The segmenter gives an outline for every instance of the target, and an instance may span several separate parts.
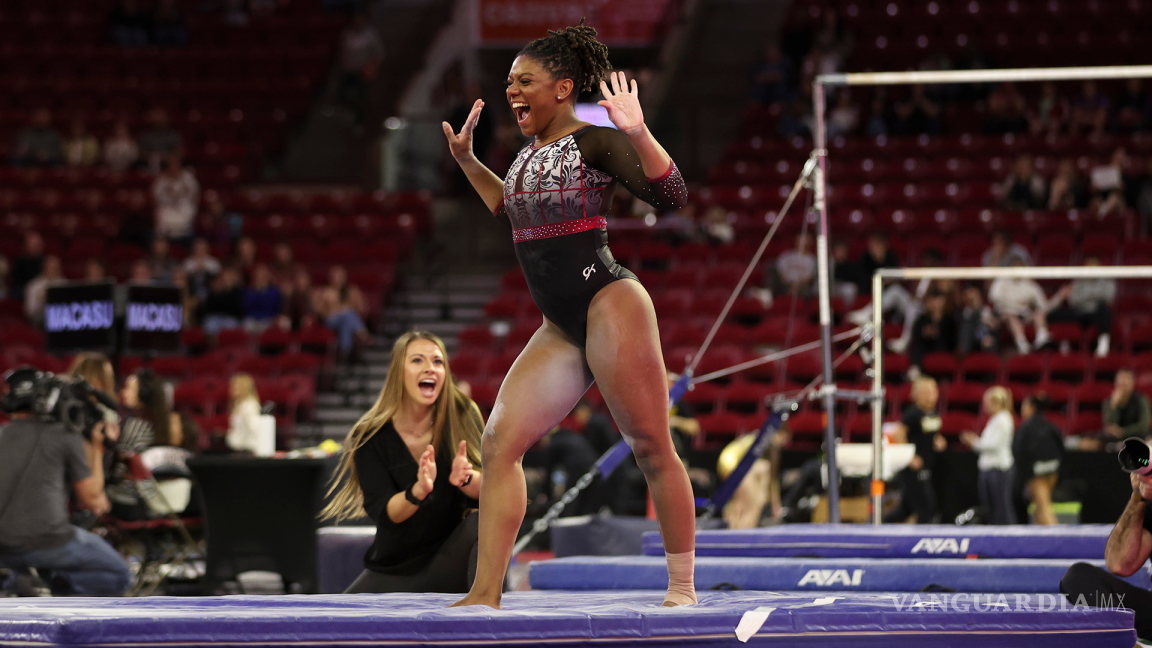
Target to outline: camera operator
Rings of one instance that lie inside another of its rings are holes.
[[[127,563],[110,545],[97,535],[72,525],[69,520],[69,485],[75,494],[79,506],[99,516],[111,508],[104,491],[103,457],[104,447],[104,422],[95,423],[88,438],[67,429],[63,423],[46,421],[35,416],[30,395],[39,372],[29,368],[21,368],[9,373],[4,382],[4,404],[12,420],[0,433],[0,565],[28,578],[31,568],[51,572],[50,584],[54,593],[100,596],[122,595],[129,587],[131,576]]]
[[[1139,638],[1152,638],[1152,592],[1125,582],[1115,575],[1129,576],[1139,570],[1152,552],[1152,501],[1152,475],[1130,474],[1133,492],[1126,507],[1108,539],[1105,551],[1106,571],[1087,563],[1075,563],[1066,573],[1061,582],[1061,590],[1074,605],[1083,596],[1082,602],[1094,606],[1114,607],[1120,605],[1135,612],[1135,629]]]

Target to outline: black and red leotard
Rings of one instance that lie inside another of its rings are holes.
[[[505,213],[512,227],[515,250],[535,302],[545,316],[572,337],[581,346],[585,346],[588,307],[596,293],[610,282],[625,278],[637,280],[636,276],[616,262],[607,246],[606,214],[618,183],[655,208],[664,210],[685,205],[688,191],[674,162],[662,177],[653,179],[645,177],[639,157],[625,134],[610,128],[587,126],[540,148],[530,143],[521,150],[504,180],[504,199],[496,214]]]

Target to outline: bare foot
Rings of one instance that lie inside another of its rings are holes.
[[[484,605],[496,609],[501,609],[499,597],[487,597],[476,595],[470,593],[461,599],[448,607],[459,607],[477,605]]]

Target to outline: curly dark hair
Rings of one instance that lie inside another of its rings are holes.
[[[612,68],[608,58],[608,48],[595,38],[597,33],[593,27],[585,25],[583,17],[579,25],[558,30],[549,30],[548,35],[532,41],[519,52],[518,56],[527,56],[537,61],[556,79],[568,78],[573,80],[577,93],[593,91]]]

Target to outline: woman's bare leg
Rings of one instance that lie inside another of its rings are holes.
[[[484,474],[480,496],[478,550],[476,576],[468,596],[454,605],[485,605],[498,608],[512,549],[526,510],[526,486],[521,462],[524,454],[537,440],[562,420],[573,408],[592,382],[582,350],[552,324],[546,322],[533,336],[510,369],[502,384],[482,439],[482,462]]]
[[[586,350],[587,361],[608,407],[622,434],[629,443],[648,483],[666,552],[673,555],[693,551],[695,544],[695,509],[691,486],[686,470],[674,450],[668,422],[669,406],[666,371],[661,352],[655,314],[650,297],[639,283],[631,280],[620,280],[609,284],[596,295],[590,306]]]

